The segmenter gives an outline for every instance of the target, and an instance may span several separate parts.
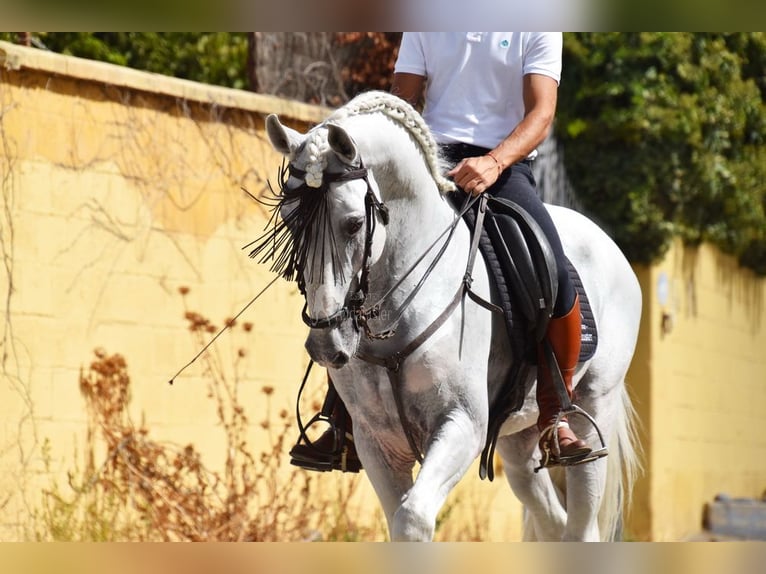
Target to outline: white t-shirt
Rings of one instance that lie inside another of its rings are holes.
[[[523,76],[529,74],[543,74],[560,82],[563,39],[561,33],[509,32],[430,32],[409,33],[404,32],[394,72],[415,74],[426,77],[426,98],[423,115],[438,143],[463,142],[493,149],[511,133],[524,117]]]

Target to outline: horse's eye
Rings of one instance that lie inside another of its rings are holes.
[[[349,236],[352,236],[356,234],[361,230],[363,226],[365,221],[364,217],[359,217],[348,220],[346,224],[346,231]]]

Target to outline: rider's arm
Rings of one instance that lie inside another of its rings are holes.
[[[523,96],[525,111],[524,118],[510,134],[487,155],[464,159],[448,173],[461,188],[474,195],[485,192],[495,182],[506,168],[524,159],[545,139],[553,122],[556,107],[558,82],[542,74],[526,74],[523,79]]]
[[[395,73],[391,89],[391,93],[403,99],[416,107],[419,103],[423,94],[426,78],[420,75],[409,73]]]
[[[546,137],[553,123],[556,108],[558,83],[550,77],[539,74],[526,74],[523,79],[523,95],[525,114],[523,119],[508,137],[501,142],[491,153],[503,169],[526,158]]]

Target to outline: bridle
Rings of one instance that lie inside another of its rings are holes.
[[[337,327],[350,318],[352,318],[355,329],[363,328],[365,332],[371,333],[367,321],[380,315],[380,305],[376,304],[369,308],[364,307],[369,290],[369,277],[373,238],[379,216],[383,225],[387,225],[389,220],[388,209],[376,196],[370,183],[367,170],[360,158],[359,167],[333,173],[325,173],[318,192],[327,192],[331,183],[345,182],[360,179],[366,183],[365,202],[365,241],[362,265],[357,289],[348,299],[347,303],[339,310],[327,317],[319,318],[309,317],[306,300],[302,312],[302,318],[305,324],[313,329],[328,329]],[[305,180],[306,172],[290,165],[288,170],[292,176]],[[298,280],[299,289],[305,299],[306,295],[305,280],[301,276]]]
[[[413,263],[397,282],[371,306],[365,307],[369,290],[370,257],[372,250],[372,242],[377,223],[376,213],[384,225],[388,225],[389,215],[387,207],[376,196],[369,181],[368,172],[360,158],[358,167],[335,173],[324,173],[322,184],[317,190],[325,192],[329,189],[329,184],[360,179],[364,180],[367,187],[365,197],[365,222],[366,228],[363,261],[357,288],[342,308],[328,317],[313,318],[308,315],[306,300],[302,312],[302,318],[305,324],[313,329],[328,329],[337,327],[347,320],[352,319],[355,330],[363,330],[369,339],[386,339],[394,334],[396,325],[409,305],[420,290],[447,248],[452,238],[453,233],[465,214],[478,201],[480,205],[479,214],[482,221],[486,203],[486,196],[466,197],[464,204],[455,218],[436,238],[432,243]],[[380,316],[382,305],[444,237],[448,236],[424,273],[398,310],[393,321],[387,328],[379,332],[373,332],[367,322]],[[465,293],[482,306],[493,312],[502,312],[497,306],[475,294],[471,289],[473,264],[478,246],[478,234],[474,233],[465,275],[456,295],[449,308],[453,309],[456,301]],[[306,178],[306,172],[290,164],[288,168],[290,174],[300,179]],[[298,286],[301,293],[306,296],[304,277],[298,277]]]
[[[402,396],[401,371],[403,362],[444,324],[466,295],[485,308],[496,313],[503,313],[502,309],[474,293],[471,288],[473,264],[477,253],[481,227],[487,203],[486,193],[474,198],[467,195],[463,207],[452,222],[388,291],[373,305],[365,307],[369,289],[370,258],[372,250],[372,243],[378,215],[385,226],[389,218],[387,207],[377,199],[370,183],[367,170],[360,159],[359,167],[336,173],[325,173],[321,188],[326,192],[330,183],[363,179],[367,186],[365,197],[366,232],[362,267],[357,288],[343,308],[327,317],[314,319],[308,315],[306,301],[301,315],[304,323],[313,329],[328,329],[336,327],[351,318],[357,332],[361,327],[369,339],[384,339],[393,335],[395,326],[446,250],[463,215],[478,201],[479,207],[465,274],[453,297],[439,316],[400,350],[382,357],[358,350],[355,355],[360,360],[385,368],[392,388],[393,396],[405,436],[417,461],[422,464],[423,459],[407,418]],[[401,305],[390,327],[378,333],[372,333],[367,321],[379,316],[381,305],[438,243],[446,235],[446,239],[422,276]],[[289,165],[290,174],[298,178],[305,178],[306,172]],[[306,297],[305,280],[301,276],[298,280],[300,292]],[[304,377],[299,396],[308,377],[312,361]]]

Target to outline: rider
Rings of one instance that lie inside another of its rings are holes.
[[[395,69],[392,93],[416,106],[425,94],[423,115],[446,158],[457,164],[448,174],[465,193],[477,195],[485,192],[514,201],[530,213],[542,229],[551,245],[558,269],[558,293],[546,336],[552,348],[570,398],[572,394],[572,380],[580,352],[581,323],[579,298],[570,278],[561,242],[552,220],[538,195],[530,164],[537,154],[536,148],[546,136],[554,119],[562,61],[562,33],[476,32],[438,32],[434,33],[404,33]],[[291,449],[292,464],[310,469],[355,471],[361,467],[353,447],[350,418],[330,381],[330,392],[323,409],[333,427],[311,445],[300,442]],[[541,451],[551,453],[556,432],[560,451],[553,456],[560,461],[576,461],[587,457],[592,450],[570,430],[565,416],[556,423],[561,406],[551,372],[547,367],[541,345],[538,350],[537,402],[540,414],[537,422]]]

